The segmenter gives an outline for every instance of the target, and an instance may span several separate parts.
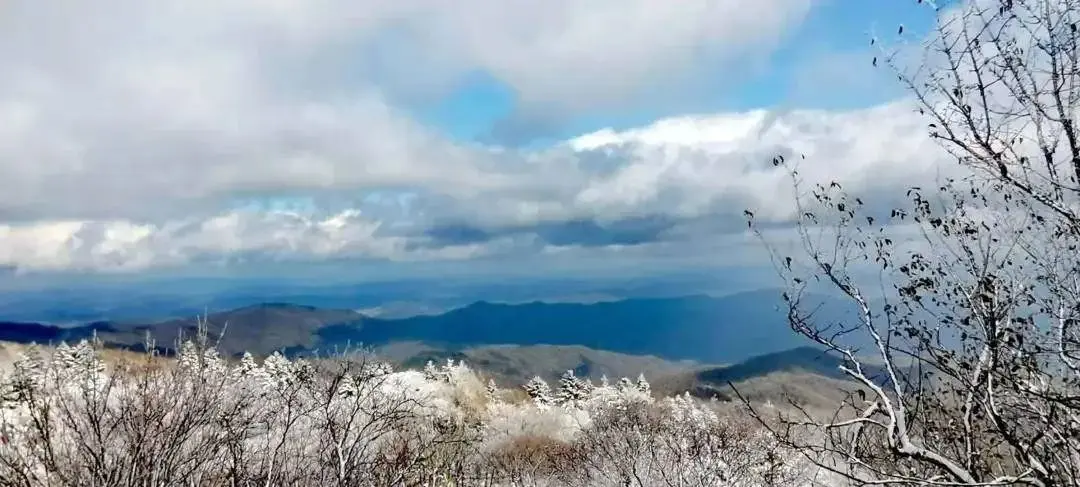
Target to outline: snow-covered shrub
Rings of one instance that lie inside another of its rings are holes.
[[[463,363],[430,364],[421,371],[397,370],[367,353],[348,353],[313,360],[291,359],[277,353],[260,360],[248,353],[235,360],[224,359],[204,338],[182,344],[175,360],[152,356],[106,364],[93,342],[60,346],[50,352],[32,346],[0,378],[0,486],[153,485],[336,485],[359,486],[422,485],[540,486],[649,485],[785,485],[793,465],[760,429],[747,421],[733,419],[688,396],[654,399],[644,378],[593,385],[569,372],[562,377],[556,394],[538,377],[523,386],[530,399],[510,400]]]
[[[214,348],[192,342],[183,344],[172,367],[151,367],[143,363],[125,363],[108,372],[91,344],[85,342],[73,346],[61,345],[48,357],[33,351],[17,361],[11,374],[3,377],[4,407],[0,413],[0,485],[211,485],[246,484],[389,485],[397,482],[420,483],[442,475],[449,466],[444,446],[476,442],[455,412],[461,411],[447,383],[432,384],[416,372],[393,372],[388,365],[361,353],[316,361],[290,360],[277,353],[260,362],[247,354],[235,364],[227,363]]]
[[[598,410],[594,415],[590,427],[583,429],[575,443],[573,464],[587,467],[575,469],[572,484],[585,486],[669,485],[768,486],[791,485],[800,477],[795,463],[782,453],[780,445],[769,442],[765,436],[753,438],[746,436],[747,417],[742,424],[723,419],[706,405],[686,395],[653,402],[634,400],[634,396],[623,396],[609,407]]]
[[[519,437],[543,437],[563,442],[572,442],[582,427],[588,424],[589,420],[588,414],[578,409],[559,406],[543,406],[530,402],[523,404],[496,403],[491,405],[483,425],[485,450],[497,449]]]

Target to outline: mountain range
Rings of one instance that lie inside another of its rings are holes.
[[[788,327],[779,291],[768,289],[716,297],[703,295],[666,298],[640,298],[588,303],[550,302],[502,303],[483,301],[442,313],[386,319],[347,309],[326,309],[282,303],[268,302],[204,316],[207,329],[223,353],[236,354],[248,351],[261,356],[278,350],[291,354],[322,352],[354,346],[377,347],[400,341],[415,341],[450,350],[499,344],[573,346],[637,355],[656,355],[667,360],[688,360],[706,363],[733,363],[757,355],[792,349],[806,343]],[[100,321],[65,327],[35,323],[0,323],[0,340],[52,342],[96,336],[112,346],[141,350],[149,337],[157,348],[171,349],[180,337],[194,335],[198,322],[194,317],[153,323],[114,321]],[[844,309],[835,301],[824,298],[821,314],[836,315]]]
[[[46,323],[67,326],[105,320],[148,323],[212,312],[224,312],[257,303],[289,303],[327,309],[356,309],[366,314],[387,318],[444,312],[483,299],[507,303],[521,303],[533,301],[590,302],[601,300],[652,297],[675,297],[700,293],[727,294],[753,288],[760,275],[733,267],[720,276],[710,271],[679,272],[647,276],[592,276],[588,277],[491,279],[478,276],[452,278],[426,276],[391,280],[347,281],[217,278],[168,278],[145,280],[132,280],[119,277],[103,281],[99,277],[87,282],[75,278],[61,286],[31,286],[13,287],[0,280],[0,320]]]
[[[572,345],[632,355],[652,355],[669,360],[689,360],[705,363],[732,363],[759,355],[789,350],[807,342],[789,329],[778,290],[760,290],[721,296],[698,295],[666,298],[639,298],[590,303],[537,302],[510,304],[482,301],[442,313],[395,318],[372,317],[351,309],[326,309],[286,303],[263,303],[211,314],[204,318],[210,337],[219,340],[219,350],[234,355],[247,351],[260,356],[279,350],[289,354],[323,353],[349,346],[379,347],[398,342],[420,342],[446,351],[493,345]],[[194,336],[199,320],[192,318],[157,322],[99,321],[66,327],[30,322],[0,322],[0,340],[42,343],[79,340],[96,334],[105,344],[141,350],[149,337],[157,348],[171,349],[181,336]],[[824,297],[817,315],[836,317],[846,310],[836,301]]]
[[[664,394],[688,392],[699,397],[734,398],[730,383],[738,384],[740,394],[773,400],[791,396],[806,404],[829,404],[847,382],[839,370],[842,360],[815,347],[790,329],[779,290],[759,290],[719,296],[697,295],[596,301],[589,303],[539,301],[520,303],[480,301],[444,312],[430,312],[397,317],[381,308],[368,312],[269,301],[195,318],[150,321],[128,320],[98,320],[67,327],[35,322],[0,322],[0,342],[55,344],[96,336],[108,346],[143,351],[148,343],[168,354],[182,338],[194,336],[202,324],[221,352],[235,357],[246,351],[262,357],[278,350],[290,355],[324,355],[360,345],[405,368],[419,368],[429,361],[463,360],[507,388],[522,384],[537,375],[553,383],[566,370],[591,379],[647,376],[655,389]],[[816,319],[834,321],[849,318],[852,310],[828,296],[814,296]],[[871,363],[867,365],[870,375],[880,375]]]

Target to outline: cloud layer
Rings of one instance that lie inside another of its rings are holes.
[[[484,183],[438,191],[413,183],[411,189],[367,192],[364,198],[313,197],[300,211],[258,205],[200,216],[141,220],[132,218],[45,220],[0,226],[0,264],[29,269],[100,269],[129,270],[207,260],[352,257],[398,260],[466,258],[524,248],[540,250],[550,247],[638,245],[740,231],[742,209],[753,208],[760,218],[781,221],[792,217],[791,192],[786,173],[769,162],[775,154],[807,154],[799,171],[810,182],[837,180],[853,191],[884,193],[935,179],[942,159],[938,150],[925,136],[919,119],[907,115],[906,105],[899,104],[846,113],[796,112],[781,114],[759,112],[678,118],[627,132],[601,131],[576,138],[552,149],[528,153],[468,149],[509,167],[485,173],[479,166],[469,166]]]
[[[768,163],[775,154],[808,154],[804,174],[811,178],[833,177],[865,190],[899,187],[931,176],[941,155],[924,137],[924,126],[903,103],[852,111],[757,111],[672,118],[630,131],[600,130],[547,148],[522,150],[455,141],[437,127],[421,124],[408,108],[444,97],[472,73],[483,72],[505,84],[517,95],[516,116],[556,119],[633,103],[645,94],[682,87],[706,66],[732,66],[771,50],[811,7],[810,0],[660,2],[652,0],[479,0],[414,2],[321,0],[62,1],[60,5],[18,0],[5,4],[0,20],[0,225],[0,266],[24,270],[136,270],[193,263],[278,259],[368,258],[389,260],[456,259],[515,252],[551,252],[560,248],[641,246],[733,231],[743,207],[756,207],[765,218],[784,219],[791,212],[783,174]],[[282,208],[300,200],[302,208]]]

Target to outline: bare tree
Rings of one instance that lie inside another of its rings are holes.
[[[1080,135],[1075,127],[1080,90],[1078,53],[1080,2],[1069,0],[974,0],[934,11],[937,28],[924,47],[922,62],[909,70],[910,50],[883,51],[873,63],[892,68],[913,96],[918,112],[928,119],[928,132],[958,162],[962,176],[941,181],[934,189],[910,188],[908,205],[883,211],[863,202],[864,195],[849,194],[837,183],[807,186],[793,161],[774,160],[790,171],[797,198],[797,239],[804,252],[784,256],[770,245],[775,266],[789,287],[784,295],[792,328],[843,359],[842,371],[858,385],[829,418],[814,414],[780,415],[773,431],[822,466],[859,484],[1080,486],[1080,248]],[[829,289],[851,305],[851,319],[833,321],[818,314],[813,292]],[[748,211],[754,231],[764,235]]]

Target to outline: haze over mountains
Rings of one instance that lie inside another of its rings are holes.
[[[0,294],[0,320],[75,325],[93,321],[127,321],[154,322],[237,309],[259,303],[286,303],[324,308],[356,309],[369,316],[396,318],[442,312],[483,300],[495,302],[518,303],[540,300],[547,302],[587,302],[650,297],[676,297],[697,294],[724,295],[770,285],[771,281],[738,269],[727,269],[722,279],[712,272],[678,272],[653,276],[579,277],[521,277],[510,280],[477,277],[447,278],[418,277],[405,279],[337,282],[332,280],[301,282],[295,280],[183,278],[143,280],[115,277],[111,282],[99,278],[85,283],[76,279],[61,286],[2,288]]]

